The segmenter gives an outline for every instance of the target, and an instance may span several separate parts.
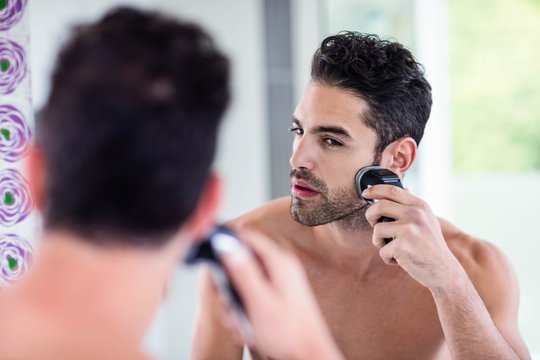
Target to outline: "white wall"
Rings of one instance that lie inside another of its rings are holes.
[[[450,110],[448,50],[448,19],[447,0],[415,0],[415,41],[416,55],[420,63],[424,65],[426,72],[426,77],[432,87],[433,104],[429,121],[426,126],[425,133],[419,148],[419,195],[428,202],[436,214],[445,218],[452,218],[453,212],[451,155]]]
[[[537,306],[540,302],[540,283],[538,279],[538,253],[540,253],[540,244],[537,233],[538,204],[540,203],[540,172],[498,173],[454,174],[454,188],[452,194],[455,199],[455,220],[458,225],[469,232],[498,246],[510,260],[517,276],[520,288],[519,328],[530,351],[540,356],[540,330],[537,323],[540,318],[540,310]]]
[[[323,33],[321,28],[322,16],[321,12],[323,11],[322,0],[292,0],[292,4],[291,12],[293,20],[291,25],[292,37],[292,50],[294,73],[294,89],[295,103],[299,100],[305,86],[310,80],[311,61],[314,53],[323,38]]]

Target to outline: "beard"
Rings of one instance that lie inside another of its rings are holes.
[[[330,191],[325,183],[306,170],[302,169],[298,170],[292,169],[290,176],[305,181],[319,193],[317,197],[307,200],[302,199],[292,196],[291,201],[290,213],[294,220],[301,224],[308,226],[315,226],[327,224],[336,221],[340,228],[353,229],[362,229],[370,226],[365,217],[365,213],[369,205],[363,198],[359,197],[353,185],[349,188],[340,188]]]

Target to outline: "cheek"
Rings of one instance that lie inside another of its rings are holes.
[[[370,159],[364,160],[350,156],[327,162],[324,179],[330,191],[336,191],[340,189],[352,194],[357,195],[355,185],[355,177],[358,170],[365,166],[371,165]]]
[[[337,169],[334,171],[329,171],[329,176],[325,178],[326,184],[331,192],[336,191],[340,191],[351,192],[356,191],[354,187],[354,179],[357,171],[351,171],[351,169],[344,170],[338,171]]]
[[[334,183],[332,187],[329,190],[328,197],[333,201],[338,201],[336,200],[345,201],[343,200],[350,201],[354,201],[359,198],[355,188],[352,180],[350,181],[341,181],[338,183]]]
[[[340,173],[349,178],[354,182],[354,178],[359,170],[364,167],[372,165],[373,161],[373,154],[365,149],[358,149],[355,151],[351,151],[339,161],[336,161],[336,167],[335,171]]]
[[[342,186],[352,184],[357,171],[364,166],[369,165],[369,164],[364,165],[363,162],[354,160],[352,157],[341,157],[343,158],[329,160],[327,163],[328,164],[327,173],[329,179],[333,179],[333,184],[338,184]]]

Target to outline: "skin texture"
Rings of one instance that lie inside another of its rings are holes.
[[[291,217],[291,198],[277,199],[231,222],[238,231],[256,230],[297,256],[303,265],[323,315],[338,346],[347,359],[480,359],[530,359],[529,354],[517,327],[519,296],[517,281],[508,260],[495,246],[467,235],[446,221],[436,217],[426,203],[406,190],[384,185],[370,188],[365,197],[380,200],[370,208],[362,207],[360,198],[347,205],[352,210],[349,215],[318,226],[302,225]],[[294,113],[296,127],[291,164],[292,169],[306,171],[326,185],[329,199],[339,194],[345,205],[354,198],[353,178],[359,168],[372,164],[376,139],[374,131],[364,125],[361,119],[367,105],[359,98],[338,88],[309,83]],[[221,308],[211,289],[211,282],[206,278],[201,287],[201,301],[194,338],[194,359],[241,359],[242,343],[233,337],[220,320]],[[389,145],[383,152],[380,165],[402,176],[416,159],[416,142],[405,136]],[[325,201],[325,196],[302,196],[294,185],[308,186],[322,192],[319,182],[306,178],[304,184],[292,177],[292,210],[298,220],[311,219]],[[321,131],[321,127],[338,127],[345,130],[349,136],[342,136],[335,132]],[[265,350],[252,348],[252,358],[265,358]],[[398,219],[392,223],[377,223],[377,219],[383,215]],[[395,238],[385,247],[383,238]]]

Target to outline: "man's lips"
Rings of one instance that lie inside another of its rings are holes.
[[[319,194],[319,192],[314,189],[310,185],[303,181],[298,179],[293,179],[293,185],[291,191],[293,195],[302,198],[307,198],[315,196]]]
[[[317,192],[314,188],[304,181],[299,179],[294,179],[293,181],[293,185],[305,189],[315,192]]]

